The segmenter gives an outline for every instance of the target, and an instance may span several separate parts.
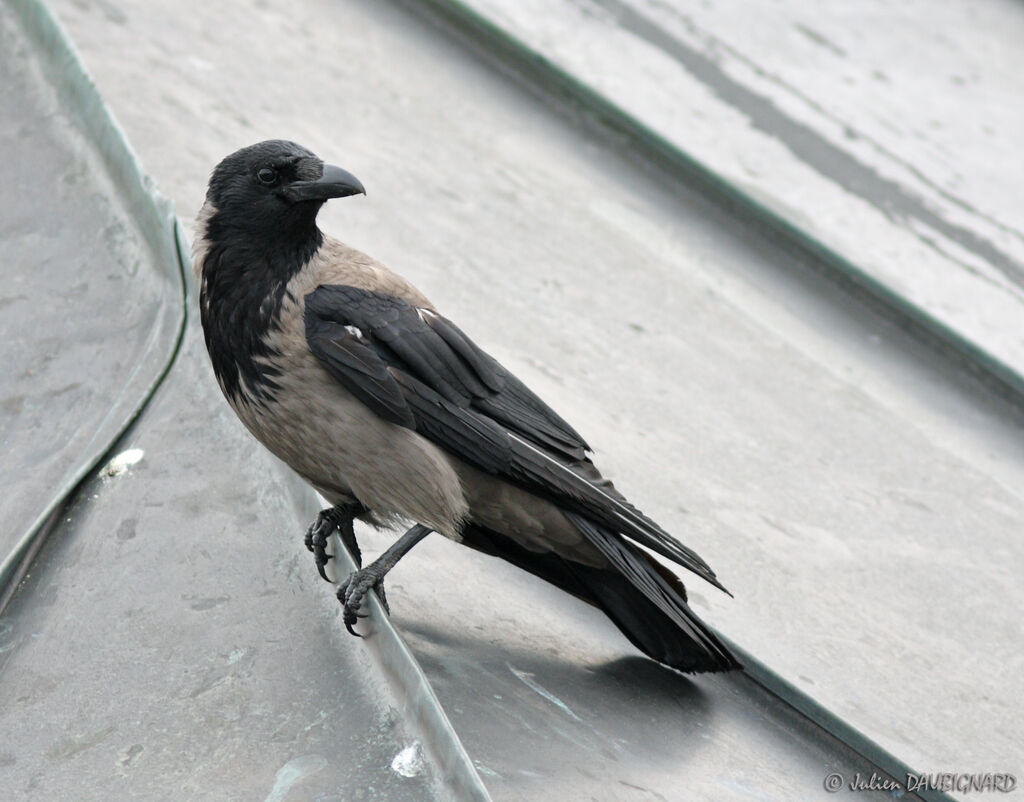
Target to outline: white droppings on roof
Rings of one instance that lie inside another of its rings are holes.
[[[422,773],[424,766],[421,747],[419,741],[415,741],[397,753],[391,763],[391,769],[402,776],[409,778],[415,777]]]
[[[144,450],[137,448],[133,448],[120,453],[111,459],[104,467],[101,472],[101,476],[110,477],[119,476],[127,472],[129,468],[139,462],[144,457]]]

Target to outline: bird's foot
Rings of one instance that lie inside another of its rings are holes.
[[[361,553],[355,537],[353,522],[359,508],[351,506],[335,506],[321,511],[307,530],[304,539],[305,546],[314,556],[315,564],[320,575],[326,581],[330,581],[325,572],[325,565],[334,556],[326,552],[326,544],[331,534],[337,530],[343,543],[351,554],[357,566],[361,565]]]
[[[428,527],[417,523],[405,533],[390,547],[368,566],[352,573],[339,589],[337,596],[343,607],[343,621],[349,633],[361,637],[352,627],[362,615],[358,612],[369,589],[375,590],[386,613],[390,612],[383,584],[384,577],[409,550],[433,530]]]
[[[359,618],[363,618],[367,615],[359,612],[367,592],[374,589],[386,613],[391,614],[384,588],[383,580],[389,568],[375,562],[365,568],[353,572],[339,588],[337,596],[343,607],[343,622],[349,633],[358,637],[363,637],[352,628]]]

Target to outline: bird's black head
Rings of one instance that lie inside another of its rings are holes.
[[[237,245],[267,253],[288,254],[318,247],[322,239],[314,223],[319,209],[328,199],[366,193],[363,186],[352,174],[338,167],[328,165],[307,149],[295,143],[283,140],[268,140],[239,150],[223,159],[211,175],[206,199],[210,216],[207,222],[207,236],[222,245],[233,239]]]
[[[195,267],[200,277],[200,311],[208,349],[225,394],[235,399],[245,386],[253,400],[264,400],[274,392],[276,371],[264,362],[273,353],[263,338],[275,324],[289,280],[307,264],[324,240],[316,224],[316,215],[326,200],[365,192],[360,182],[346,170],[325,164],[309,150],[289,141],[269,140],[244,148],[228,156],[213,170],[194,245]]]

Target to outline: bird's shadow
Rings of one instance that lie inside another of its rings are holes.
[[[530,643],[496,642],[468,633],[425,621],[396,621],[398,628],[431,678],[468,694],[477,686],[492,695],[496,692],[507,700],[510,694],[495,690],[498,685],[519,689],[521,699],[549,694],[584,718],[589,715],[601,718],[628,719],[649,724],[653,721],[663,722],[664,726],[681,726],[686,729],[709,720],[714,715],[715,699],[702,682],[643,656],[621,656],[606,660],[587,659],[576,652],[563,653],[535,647]]]

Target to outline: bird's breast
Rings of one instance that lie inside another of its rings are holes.
[[[263,445],[336,503],[355,499],[381,517],[414,520],[456,539],[469,510],[461,483],[448,455],[413,430],[382,420],[341,386],[319,363],[305,340],[305,297],[323,284],[341,284],[388,292],[418,306],[431,309],[429,301],[410,284],[370,258],[328,237],[315,255],[284,284],[256,286],[246,282],[216,283],[204,269],[201,291],[201,314],[209,352],[223,393],[240,420]]]
[[[334,502],[357,500],[383,519],[406,519],[421,523],[456,539],[468,509],[459,478],[446,454],[414,431],[383,420],[349,393],[321,366],[304,341],[304,296],[287,292],[275,325],[268,330],[262,344],[267,355],[259,357],[260,364],[273,378],[274,388],[266,393],[253,393],[246,387],[228,399],[239,418],[263,445]]]

